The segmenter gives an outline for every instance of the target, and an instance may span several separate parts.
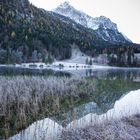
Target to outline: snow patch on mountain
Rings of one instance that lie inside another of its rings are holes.
[[[108,41],[120,43],[128,43],[133,42],[124,35],[118,31],[117,26],[117,25],[108,18],[104,16],[96,17],[92,17],[88,15],[83,12],[76,9],[72,6],[71,6],[69,2],[65,2],[63,3],[55,9],[53,11],[61,15],[68,17],[73,20],[77,23],[80,24],[85,27],[88,28],[95,30],[97,33],[103,40]]]

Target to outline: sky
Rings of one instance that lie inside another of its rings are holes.
[[[102,15],[107,17],[117,24],[119,31],[126,35],[127,37],[135,43],[140,43],[140,0],[67,0],[71,5],[77,9],[80,10],[93,17],[97,17]],[[40,8],[42,8],[49,11],[55,8],[62,3],[66,1],[66,0],[29,0],[31,3]]]

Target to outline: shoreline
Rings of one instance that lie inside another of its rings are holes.
[[[30,63],[14,64],[0,64],[0,67],[15,68],[31,69],[35,70],[36,69],[40,69],[40,70],[44,69],[59,70],[61,71],[66,70],[80,70],[95,69],[114,69],[127,70],[127,69],[131,70],[135,70],[140,69],[139,67],[123,67],[113,66],[103,65],[97,64],[89,65],[76,63],[72,63],[58,62],[54,62],[56,63],[46,65],[45,63]]]

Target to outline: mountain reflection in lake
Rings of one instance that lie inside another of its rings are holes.
[[[107,119],[116,119],[120,117],[128,116],[140,112],[140,107],[139,109],[140,103],[140,90],[136,90],[138,91],[132,91],[125,96],[123,98],[116,102],[113,109],[108,110],[108,112],[101,115],[97,115],[96,113],[90,113],[78,119],[74,119],[70,122],[64,127],[60,124],[58,124],[56,120],[53,120],[49,118],[44,119],[40,121],[38,121],[34,123],[25,130],[14,136],[9,139],[12,140],[27,140],[31,139],[42,140],[42,139],[49,140],[47,139],[53,140],[57,140],[57,137],[62,134],[60,133],[64,130],[62,129],[69,130],[79,128],[83,128],[96,122],[97,123],[96,121],[98,121],[98,123],[105,121]]]
[[[97,81],[96,86],[96,90],[93,95],[88,101],[83,103],[77,107],[75,107],[66,113],[62,114],[58,115],[60,116],[55,116],[53,119],[63,126],[67,125],[69,123],[74,119],[72,118],[78,119],[90,113],[94,113],[100,115],[105,113],[109,110],[114,107],[115,102],[125,95],[130,91],[140,89],[140,70],[96,70],[86,70],[85,72],[87,76],[87,80],[93,81],[93,79]]]
[[[72,105],[69,107],[67,107],[67,102],[71,103],[70,98],[63,102],[61,106],[65,109],[64,111],[54,116],[48,117],[43,121],[42,119],[41,124],[41,125],[36,123],[32,125],[33,127],[32,131],[34,131],[35,126],[39,127],[38,128],[35,132],[32,132],[32,133],[36,133],[38,139],[40,133],[44,132],[43,133],[43,135],[46,135],[46,133],[50,133],[51,136],[53,132],[57,131],[57,130],[67,126],[76,120],[79,120],[91,114],[96,114],[94,115],[100,116],[103,114],[105,114],[114,107],[114,104],[120,99],[131,91],[140,89],[140,70],[138,69],[103,69],[97,70],[99,69],[77,70],[63,70],[59,71],[47,70],[36,69],[32,70],[32,69],[10,68],[0,68],[0,75],[10,76],[14,76],[18,75],[23,76],[42,76],[47,78],[49,76],[65,77],[70,78],[70,77],[79,78],[83,78],[95,86],[94,94],[93,92],[90,96],[81,98],[77,98],[77,102],[76,102]],[[20,139],[21,135],[18,135],[18,137],[13,137],[14,139],[16,138]],[[27,132],[32,135],[28,128]],[[46,126],[42,127],[40,127],[47,124],[47,128]],[[55,128],[51,126],[56,126],[56,131]],[[23,130],[22,135],[24,135],[24,131]],[[28,138],[28,136],[26,133],[26,137]],[[133,106],[133,104],[130,105]]]

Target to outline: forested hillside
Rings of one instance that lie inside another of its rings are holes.
[[[28,3],[28,1],[18,0],[10,0],[6,1],[2,1],[0,7],[0,11],[1,15],[0,20],[0,52],[1,56],[0,63],[9,63],[25,61],[33,61],[31,60],[37,61],[34,59],[42,59],[44,60],[48,55],[57,59],[62,59],[69,58],[71,55],[71,50],[70,45],[74,42],[80,45],[80,43],[82,48],[86,47],[87,48],[91,47],[91,44],[94,37],[93,35],[80,26],[76,24],[63,22],[56,16],[52,14],[41,9],[39,9]]]

